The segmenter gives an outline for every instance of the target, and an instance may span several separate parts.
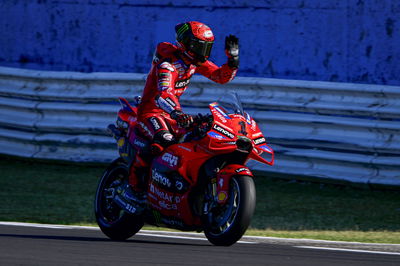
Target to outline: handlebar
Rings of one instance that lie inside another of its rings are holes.
[[[188,138],[194,138],[198,137],[201,138],[205,136],[205,135],[210,129],[213,123],[213,116],[208,114],[200,114],[199,112],[199,114],[192,116],[193,120],[193,122],[187,129],[187,130],[189,134]]]

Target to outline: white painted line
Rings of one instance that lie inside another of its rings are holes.
[[[172,238],[179,239],[198,240],[209,241],[203,234],[199,233],[177,232],[159,231],[145,230],[141,230],[135,235],[147,236],[151,237]],[[90,230],[101,230],[97,227],[85,226],[63,225],[43,224],[31,223],[9,222],[0,222],[0,225],[12,226],[29,227],[39,228],[56,229],[69,229]],[[239,241],[236,243],[249,244],[257,244],[257,242],[243,241]]]
[[[251,236],[247,235],[243,236],[242,240],[237,243],[253,244],[261,242],[265,242],[269,240],[282,241],[305,242],[317,244],[317,243],[330,244],[356,244],[361,246],[363,245],[368,246],[372,245],[377,246],[383,246],[400,247],[400,244],[393,244],[373,243],[353,242],[339,241],[321,240],[307,239],[285,238],[273,237]],[[18,226],[33,227],[43,228],[60,229],[70,229],[101,230],[96,226],[87,226],[67,225],[45,224],[30,223],[14,222],[1,222],[0,220],[0,225]],[[156,230],[140,230],[138,234],[143,233],[143,234],[160,235],[166,235],[170,236],[177,235],[182,235],[185,237],[193,237],[196,239],[202,238],[206,240],[203,233],[187,232],[176,232]]]
[[[268,240],[285,241],[302,242],[332,244],[353,244],[371,246],[369,245],[384,246],[389,246],[400,247],[400,244],[379,243],[372,243],[344,241],[324,240],[313,239],[301,238],[292,238],[274,237],[254,236],[246,235],[245,237],[250,239],[261,240]]]
[[[193,240],[201,240],[208,241],[208,239],[203,236],[204,237],[194,237],[184,236],[180,236],[165,234],[155,234],[150,232],[152,231],[148,231],[151,233],[140,233],[143,231],[141,231],[136,234],[137,235],[154,237],[167,238],[173,238]],[[257,244],[257,242],[239,241],[237,241],[237,243],[248,244]],[[162,233],[166,233],[168,232],[164,232]],[[186,234],[185,232],[184,234]]]
[[[366,253],[375,254],[394,255],[400,255],[400,253],[394,252],[373,251],[367,250],[350,249],[340,248],[320,247],[315,246],[293,246],[297,248],[310,249],[327,250],[334,251],[338,251],[351,252]]]
[[[14,226],[27,227],[45,228],[54,229],[76,229],[95,230],[100,230],[98,227],[84,226],[64,225],[50,224],[43,224],[31,223],[11,222],[0,222],[0,225]]]

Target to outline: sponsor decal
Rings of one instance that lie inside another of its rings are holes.
[[[163,98],[159,96],[156,98],[156,102],[159,107],[168,113],[170,113],[174,110],[174,106],[173,106]]]
[[[215,132],[211,131],[212,132],[208,132],[208,135],[213,138],[220,139],[227,139],[227,138]]]
[[[252,138],[256,138],[260,136],[262,136],[262,132],[259,132],[254,134],[253,133]]]
[[[185,64],[183,62],[179,61],[178,61],[174,63],[173,64],[177,70],[178,72],[178,78],[182,78],[185,74],[186,72],[186,68],[187,68]]]
[[[192,152],[192,150],[188,148],[181,145],[178,146],[178,147],[187,151]]]
[[[159,82],[170,82],[170,79],[168,78],[161,78],[160,77]]]
[[[213,129],[217,131],[227,137],[231,139],[233,139],[235,137],[233,133],[232,133],[220,126],[216,124],[214,124],[213,127]]]
[[[230,142],[225,142],[221,144],[228,145],[236,145],[236,142],[234,141]]]
[[[219,191],[218,198],[218,203],[221,203],[225,202],[226,198],[227,200],[227,193],[225,191],[221,191],[220,193]]]
[[[251,125],[252,123],[252,121],[250,120],[252,120],[249,114],[247,113],[245,113],[246,117],[246,120],[247,124]]]
[[[171,84],[168,82],[159,82],[159,87],[169,86]]]
[[[155,131],[156,131],[161,128],[161,127],[157,118],[153,117],[152,117],[149,119]]]
[[[162,135],[163,139],[167,141],[171,141],[173,139],[173,135],[170,133],[167,132]]]
[[[209,38],[213,37],[213,34],[211,30],[206,30],[203,35],[205,36],[203,37]]]
[[[171,203],[175,200],[174,199],[173,195],[170,194],[160,190],[157,187],[152,184],[150,186],[150,191],[161,199],[167,201]]]
[[[180,88],[184,88],[185,87],[189,84],[190,80],[189,79],[185,79],[187,80],[178,81],[175,83],[175,87],[176,89]]]
[[[177,181],[175,182],[175,186],[180,192],[182,190],[184,185],[183,184],[181,181]]]
[[[166,100],[171,106],[176,107],[176,103],[170,98],[169,97],[165,98],[165,102]]]
[[[223,111],[217,106],[214,106],[215,109],[227,119],[230,119],[230,117]]]
[[[176,167],[178,163],[178,157],[173,155],[170,153],[165,153],[162,157],[162,159],[163,161],[168,163],[171,167]]]
[[[137,139],[135,139],[133,143],[135,145],[141,148],[143,148],[147,145],[146,144],[142,142]]]
[[[224,182],[225,181],[221,178],[219,181],[219,185],[222,189]]]
[[[170,188],[172,184],[169,178],[166,177],[161,174],[157,171],[153,169],[152,172],[152,179],[158,183],[167,187]]]
[[[147,126],[142,122],[139,122],[139,124],[144,131],[150,136],[152,137],[154,136]]]
[[[125,202],[126,201],[124,201],[119,197],[115,197],[115,200],[119,203],[117,204],[122,205],[122,207],[126,210],[131,213],[135,213],[136,212],[136,208],[130,204]]]
[[[165,224],[173,226],[177,226],[184,227],[184,225],[182,221],[171,218],[162,218],[161,221],[162,222]]]
[[[165,86],[160,87],[159,88],[158,87],[159,91],[164,91],[170,88],[171,87]]]
[[[212,109],[212,113],[218,117],[223,123],[227,123],[227,121],[224,116],[219,113],[216,109]]]
[[[166,73],[162,72],[164,73],[159,73],[159,78],[162,79],[168,79],[168,81],[171,76],[171,74],[167,72],[168,73]]]
[[[159,67],[163,69],[166,69],[172,72],[174,72],[174,68],[173,67],[170,63],[166,62],[164,62],[160,64]]]
[[[244,135],[245,136],[247,135],[246,126],[245,122],[241,121],[238,123],[241,127],[241,131],[240,129],[239,133]]]
[[[159,201],[158,203],[160,207],[168,210],[176,210],[178,209],[176,204],[169,204],[164,201]]]
[[[180,95],[182,95],[184,93],[185,89],[176,89],[175,92],[175,94]]]
[[[253,140],[255,145],[257,145],[261,144],[266,143],[266,139],[263,137],[261,137]]]
[[[245,171],[248,171],[248,169],[244,167],[240,168],[235,171],[238,173]]]

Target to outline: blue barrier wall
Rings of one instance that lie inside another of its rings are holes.
[[[252,1],[236,0],[204,0],[200,1],[184,0],[179,1],[143,0],[5,0],[0,2],[0,65],[47,70],[67,70],[88,72],[97,71],[137,72],[144,73],[148,71],[156,42],[174,40],[174,27],[179,21],[198,20],[210,25],[217,37],[212,56],[212,60],[218,64],[224,63],[223,44],[224,36],[231,33],[239,36],[241,43],[241,67],[238,75],[275,78],[333,81],[400,85],[400,0],[256,0]]]

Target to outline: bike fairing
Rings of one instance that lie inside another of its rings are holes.
[[[198,125],[181,133],[180,142],[170,146],[161,154],[154,159],[150,169],[147,190],[147,206],[144,213],[136,213],[140,216],[145,215],[146,222],[158,226],[165,226],[183,230],[208,230],[203,215],[210,215],[215,208],[222,208],[234,199],[231,198],[232,180],[236,176],[254,176],[245,165],[250,158],[268,164],[273,165],[273,151],[266,143],[265,138],[254,120],[236,104],[232,111],[216,102],[209,105],[212,117],[200,116],[197,121]],[[115,202],[128,211],[136,212],[136,207],[127,205],[121,202],[117,195]],[[264,152],[272,155],[272,159],[268,161],[261,157]],[[136,108],[133,108],[132,114],[136,114]],[[211,191],[208,186],[214,187]]]

